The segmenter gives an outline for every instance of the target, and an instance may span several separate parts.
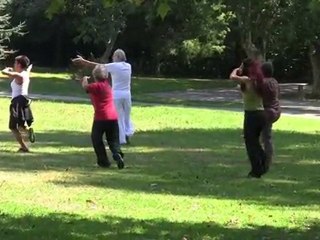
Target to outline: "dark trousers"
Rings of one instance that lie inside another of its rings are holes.
[[[267,108],[265,109],[266,119],[266,124],[262,131],[262,143],[263,141],[264,148],[266,155],[266,169],[268,170],[270,167],[272,163],[274,155],[274,148],[272,140],[272,131],[273,123],[274,123],[279,120],[279,119],[281,115],[281,111],[280,107],[278,108]]]
[[[262,131],[262,141],[263,143],[266,156],[266,167],[267,171],[269,169],[272,162],[274,153],[274,149],[272,139],[272,126],[273,126],[272,122],[267,122],[265,126]]]
[[[111,165],[108,159],[103,139],[104,133],[106,136],[107,142],[109,146],[109,148],[112,153],[114,160],[118,153],[119,154],[123,157],[123,154],[120,149],[119,138],[119,132],[118,121],[116,120],[109,120],[101,121],[95,120],[93,123],[92,129],[91,136],[93,147],[97,157],[97,162],[99,166],[107,166]]]
[[[245,111],[244,126],[244,135],[246,148],[247,152],[251,165],[251,173],[257,176],[260,176],[266,172],[266,155],[260,143],[260,136],[266,124],[266,121],[264,111]]]

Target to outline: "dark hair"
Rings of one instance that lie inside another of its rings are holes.
[[[29,58],[28,57],[24,55],[20,55],[19,57],[18,55],[15,59],[16,62],[21,65],[22,68],[25,69],[29,66],[30,62]]]
[[[274,67],[273,69],[273,64],[270,62],[266,62],[262,64],[261,69],[264,76],[264,77],[269,78],[273,77]]]
[[[249,68],[253,61],[252,59],[248,58],[247,58],[243,60],[242,65],[242,74],[240,75],[245,76],[249,76]],[[241,83],[240,86],[241,91],[244,92],[246,89],[246,85],[243,83]]]
[[[243,60],[242,64],[243,66],[242,71],[242,75],[244,76],[248,76],[249,74],[249,70],[254,61],[254,60],[250,58],[247,58]]]
[[[244,60],[243,63],[242,75],[247,76],[248,76],[253,83],[254,88],[257,94],[262,95],[263,93],[263,82],[264,76],[261,70],[260,63],[256,60],[250,59],[252,58],[248,58]],[[241,90],[245,92],[246,88],[244,84],[241,84]]]

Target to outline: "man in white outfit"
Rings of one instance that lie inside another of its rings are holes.
[[[132,106],[131,97],[131,76],[132,72],[130,64],[126,62],[126,56],[124,51],[118,48],[113,55],[113,63],[104,64],[106,72],[110,72],[112,79],[112,87],[115,105],[117,110],[118,116],[119,134],[119,138],[120,144],[125,144],[129,143],[129,139],[134,133],[134,128],[130,118],[131,112],[131,104]],[[72,60],[74,63],[83,65],[94,68],[99,63],[92,62],[84,59],[80,56],[76,56],[78,57]]]

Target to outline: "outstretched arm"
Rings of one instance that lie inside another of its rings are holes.
[[[234,69],[231,73],[229,78],[232,80],[239,82],[246,82],[250,80],[250,78],[246,76],[239,76],[238,73],[240,69],[239,68],[235,68],[237,69]]]
[[[77,56],[77,57],[70,60],[75,64],[81,65],[85,67],[93,68],[97,65],[100,63],[98,63],[89,61],[83,58],[82,56],[78,55]]]
[[[17,72],[13,71],[13,69],[9,67],[6,67],[6,68],[2,70],[2,74],[3,74],[9,77],[10,78],[14,78],[17,83],[18,84],[22,84],[23,80],[23,78],[22,74]]]

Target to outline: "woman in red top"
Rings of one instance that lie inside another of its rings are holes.
[[[124,168],[123,154],[120,148],[119,138],[119,134],[118,119],[117,112],[114,104],[111,86],[108,82],[107,77],[105,70],[102,65],[97,65],[92,72],[95,82],[88,84],[88,77],[84,77],[81,82],[82,82],[82,86],[87,92],[90,96],[94,109],[94,118],[91,135],[92,142],[97,158],[97,163],[100,167],[104,167],[108,168],[111,164],[107,156],[103,139],[103,135],[105,134],[110,149],[113,155],[113,158],[117,163],[118,168],[120,169]]]

